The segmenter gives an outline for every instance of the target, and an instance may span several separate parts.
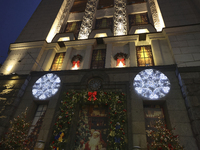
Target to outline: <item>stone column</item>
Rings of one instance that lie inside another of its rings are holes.
[[[94,20],[96,12],[96,8],[98,3],[98,0],[88,0],[85,11],[83,18],[83,19],[80,30],[79,34],[78,39],[88,39],[88,37],[92,30]]]
[[[135,42],[129,42],[130,56],[130,67],[136,67],[137,65],[137,56],[136,51]]]
[[[111,68],[111,61],[112,53],[112,49],[113,47],[111,43],[109,43],[108,45],[107,43],[106,52],[106,57],[105,64],[105,68]]]
[[[90,69],[91,59],[92,55],[93,47],[92,45],[87,45],[86,50],[86,51],[83,61],[83,68],[81,69]]]
[[[52,63],[56,53],[56,50],[54,49],[49,49],[51,50],[47,50],[49,51],[47,52],[45,60],[42,66],[43,70],[45,71],[49,71],[51,68]]]
[[[115,10],[114,15],[114,36],[122,35],[126,35],[127,33],[127,25],[126,10],[126,0],[115,0],[114,3],[114,12]]]
[[[64,56],[63,64],[61,70],[66,70],[67,68],[67,64],[70,63],[69,57],[70,57],[72,49],[72,47],[68,47],[66,51],[65,58]]]

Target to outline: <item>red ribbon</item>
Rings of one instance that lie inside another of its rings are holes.
[[[74,68],[76,63],[78,68],[79,66],[80,68],[80,61],[79,60],[77,61],[73,61],[72,65],[73,63],[73,66]]]
[[[93,91],[95,92],[88,92],[88,97],[89,95],[88,101],[91,101],[92,96],[94,101],[97,100],[96,95],[97,95],[97,91]]]
[[[125,61],[124,63],[125,59],[123,58],[121,59],[117,59],[117,66],[118,66],[120,62],[120,60],[125,67]]]

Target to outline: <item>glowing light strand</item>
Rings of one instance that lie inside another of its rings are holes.
[[[152,99],[158,99],[164,97],[170,90],[170,82],[166,75],[157,70],[151,69],[147,69],[138,73],[134,79],[134,81],[133,85],[138,94],[142,95],[144,97]]]
[[[49,74],[46,74],[40,78],[36,81],[32,88],[32,93],[34,97],[38,99],[43,100],[47,98],[52,97],[58,90],[60,86],[60,82],[61,82],[60,78],[56,75],[52,73],[47,73]]]

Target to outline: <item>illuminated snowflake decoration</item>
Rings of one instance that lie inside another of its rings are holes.
[[[165,75],[161,72],[157,70],[151,69],[147,69],[138,73],[134,79],[134,81],[133,85],[138,94],[142,95],[144,97],[149,98],[153,100],[161,98],[165,96],[170,90],[170,84],[169,80],[166,75]]]
[[[49,74],[46,74],[40,78],[36,81],[32,88],[32,93],[35,98],[42,100],[44,100],[54,95],[58,90],[60,86],[60,82],[61,82],[60,78],[56,75],[52,73],[47,73]]]

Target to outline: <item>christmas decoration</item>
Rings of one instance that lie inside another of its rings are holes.
[[[36,144],[40,129],[43,122],[44,117],[45,113],[43,113],[39,120],[37,122],[34,126],[33,130],[31,131],[27,138],[26,147],[28,149],[34,149],[35,145]]]
[[[92,104],[96,105],[99,104],[103,105],[108,105],[109,107],[109,118],[110,120],[109,129],[108,129],[110,132],[107,139],[107,149],[112,150],[117,150],[115,149],[124,150],[125,148],[126,142],[125,127],[126,117],[125,100],[126,98],[124,93],[120,92],[114,92],[110,91],[106,92],[100,91],[96,92],[96,91],[92,92],[84,91],[70,91],[66,93],[65,93],[63,98],[61,102],[60,111],[54,126],[53,135],[52,141],[50,147],[54,149],[64,149],[64,146],[65,148],[67,142],[72,142],[70,141],[66,141],[70,139],[66,137],[70,136],[69,135],[69,130],[71,126],[71,122],[72,122],[76,104],[78,103],[81,104]],[[86,125],[84,119],[88,119],[83,116],[82,116],[80,120],[79,125],[78,132],[75,133],[79,135],[80,138],[76,139],[75,143],[80,142],[78,143],[85,142],[81,140],[81,134],[87,134],[86,137],[88,140],[91,135],[91,133],[89,133],[89,128],[87,124]],[[62,140],[58,139],[63,132]],[[74,144],[77,145],[81,145],[79,144]]]
[[[163,97],[169,92],[170,88],[170,83],[168,78],[164,74],[157,70],[153,69],[146,69],[138,73],[134,79],[134,81],[133,85],[138,94],[142,95],[144,97],[152,99],[158,99]]]
[[[117,65],[115,66],[119,67],[123,67],[127,64],[125,64],[125,59],[127,59],[127,54],[120,52],[121,53],[117,53],[114,57],[114,58],[117,62]]]
[[[178,139],[178,135],[174,135],[172,131],[173,130],[166,129],[166,125],[164,125],[163,121],[159,120],[158,120],[155,125],[155,131],[149,131],[148,130],[147,135],[150,139],[151,143],[148,143],[149,150],[183,150],[183,148],[179,143]]]
[[[25,121],[27,112],[27,107],[25,111],[26,112],[22,112],[21,115],[16,118],[15,118],[11,121],[10,122],[10,127],[7,133],[5,133],[5,135],[0,142],[0,149],[19,150],[23,150],[27,149],[26,146],[27,142],[28,142],[26,138],[27,138],[27,136],[30,124],[29,123]]]
[[[56,75],[52,73],[47,73],[49,74],[46,74],[40,78],[36,81],[32,88],[32,93],[34,97],[40,100],[43,100],[53,96],[57,92],[59,87],[60,87],[60,82],[61,82],[60,78]]]
[[[78,54],[76,55],[74,55],[71,61],[73,66],[72,67],[73,70],[75,70],[79,68],[80,66],[80,64],[82,60],[82,56]]]

